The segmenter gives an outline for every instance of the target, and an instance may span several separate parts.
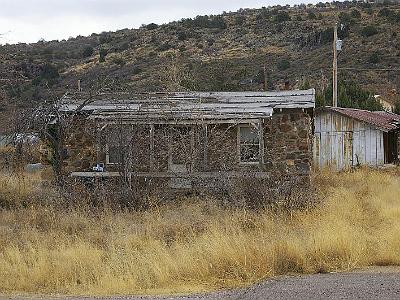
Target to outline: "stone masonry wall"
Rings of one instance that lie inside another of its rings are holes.
[[[264,127],[264,135],[265,149],[264,164],[265,170],[271,170],[275,176],[297,177],[306,181],[309,181],[311,171],[312,153],[312,125],[310,116],[301,110],[287,110],[273,114],[271,119],[266,120]]]

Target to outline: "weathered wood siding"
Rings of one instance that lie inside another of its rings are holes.
[[[317,167],[329,167],[338,170],[342,170],[353,166],[360,165],[378,166],[384,164],[384,153],[383,132],[372,127],[367,124],[339,114],[335,112],[328,112],[325,111],[317,113],[315,120],[315,130],[313,150],[314,164]]]

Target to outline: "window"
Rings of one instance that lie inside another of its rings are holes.
[[[117,164],[121,162],[121,156],[120,147],[112,145],[107,145],[106,148],[106,163],[109,164]]]
[[[238,131],[238,138],[240,163],[258,163],[260,156],[260,146],[259,131],[257,127],[246,125],[245,126],[241,125]]]
[[[170,139],[169,143],[170,151],[170,165],[189,165],[192,161],[193,137],[193,132],[191,127],[187,126],[174,126],[170,128]]]

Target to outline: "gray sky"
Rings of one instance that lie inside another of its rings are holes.
[[[197,15],[212,14],[217,14],[223,11],[235,11],[241,8],[258,8],[271,5],[281,4],[318,3],[314,0],[266,0],[262,1],[258,0],[173,0],[167,1],[155,0],[53,0],[0,0],[0,43],[35,42],[42,38],[46,40],[65,39],[79,35],[88,35],[105,31],[113,31],[125,28],[136,28],[143,24],[154,22],[160,24],[187,17],[193,17]]]

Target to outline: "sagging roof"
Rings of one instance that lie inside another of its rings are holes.
[[[346,116],[368,124],[378,129],[386,132],[400,128],[400,115],[384,111],[377,111],[373,112],[365,110],[348,108],[332,107],[326,107],[321,109],[323,110],[333,111]]]
[[[212,119],[233,119],[270,117],[274,109],[295,108],[315,108],[315,89],[309,90],[303,90],[272,92],[191,92],[135,94],[123,93],[103,93],[92,96],[83,93],[65,94],[59,102],[59,111],[67,113],[84,112],[90,113],[90,118],[105,120],[119,118],[134,120],[165,119],[197,120]]]

